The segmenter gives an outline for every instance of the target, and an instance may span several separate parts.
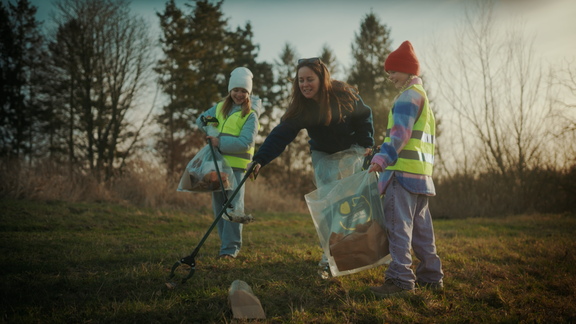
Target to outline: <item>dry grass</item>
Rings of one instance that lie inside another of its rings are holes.
[[[486,171],[475,175],[454,174],[451,178],[446,178],[441,181],[435,181],[437,196],[430,200],[430,209],[433,217],[450,219],[455,218],[488,217],[496,217],[538,212],[543,213],[560,213],[576,211],[576,165],[563,169],[548,167],[539,167],[526,171],[524,184],[514,177],[512,180],[502,177],[499,173]]]
[[[140,161],[135,161],[128,165],[123,174],[105,183],[99,182],[87,172],[75,172],[71,174],[66,167],[61,164],[46,160],[30,167],[16,162],[0,161],[0,177],[3,181],[0,185],[0,197],[42,201],[63,201],[68,203],[89,202],[107,202],[142,207],[161,208],[175,208],[187,210],[200,210],[212,208],[211,195],[204,193],[184,193],[176,191],[180,179],[167,179],[165,171],[156,166]],[[264,177],[259,177],[257,181],[246,181],[245,205],[248,212],[256,211],[275,212],[307,212],[304,199],[268,183]]]
[[[247,181],[246,185],[245,202],[246,208],[249,212],[250,210],[265,212],[296,212],[307,213],[308,211],[303,195],[299,197],[295,194],[291,193],[284,189],[277,186],[267,184],[265,177],[258,177],[257,181]]]

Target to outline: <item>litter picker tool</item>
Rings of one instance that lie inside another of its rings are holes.
[[[233,206],[231,203],[245,182],[255,169],[256,164],[252,164],[252,165],[234,191],[232,192],[230,197],[227,195],[216,160],[216,156],[210,138],[207,141],[211,151],[220,184],[224,198],[224,203],[219,213],[210,227],[198,245],[190,255],[182,258],[173,265],[170,276],[170,279],[175,276],[175,270],[182,264],[188,264],[191,268],[190,273],[186,278],[182,279],[182,284],[184,283],[194,275],[195,271],[195,258],[199,251],[211,232],[220,220],[222,218],[228,221],[245,224],[251,223],[254,219],[251,215],[246,215],[242,213],[234,212],[230,212],[226,211]],[[201,121],[206,125],[209,123],[218,123],[217,119],[213,117],[207,118],[203,116]],[[256,179],[257,175],[256,173],[253,178]]]
[[[239,191],[241,187],[249,177],[254,170],[256,164],[253,164],[247,172],[241,181],[238,186],[232,193],[228,200],[224,204],[221,210],[208,230],[197,246],[192,253],[188,256],[182,258],[174,264],[171,271],[170,278],[171,280],[175,275],[175,271],[181,264],[185,264],[190,265],[191,269],[187,277],[182,279],[182,285],[195,274],[195,258],[199,251],[202,246],[205,242],[211,232],[220,220],[228,207],[230,207],[230,203],[234,198]],[[257,175],[255,173],[255,178]]]

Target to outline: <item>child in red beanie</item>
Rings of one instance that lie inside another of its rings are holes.
[[[407,41],[389,55],[385,62],[385,69],[389,75],[389,79],[400,92],[390,112],[386,136],[380,152],[373,157],[370,172],[380,172],[379,189],[381,194],[385,194],[384,211],[392,261],[385,273],[385,281],[383,285],[369,288],[376,296],[388,297],[402,294],[414,290],[415,286],[436,289],[443,289],[443,273],[439,256],[437,255],[432,221],[428,206],[428,196],[435,196],[435,189],[432,177],[434,160],[435,120],[425,91],[422,86],[422,81],[418,76],[420,72],[420,66],[411,43]],[[416,269],[416,275],[412,270],[411,246],[420,263]]]

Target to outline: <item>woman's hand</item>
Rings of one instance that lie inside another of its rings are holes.
[[[256,164],[253,171],[249,176],[250,179],[253,180],[254,180],[256,174],[257,175],[261,166],[260,164],[253,161],[248,164],[246,168],[246,172],[248,172],[254,163]]]
[[[371,154],[372,150],[370,147],[366,147],[368,148],[365,148],[365,151],[364,156],[367,156]]]
[[[205,137],[210,140],[212,146],[217,147],[218,147],[219,141],[220,140],[216,137],[210,136]]]
[[[372,162],[370,169],[369,168],[369,173],[374,172],[382,172],[382,168],[379,164],[373,163]]]

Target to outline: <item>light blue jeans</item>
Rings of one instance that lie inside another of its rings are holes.
[[[221,242],[220,255],[226,254],[235,257],[238,255],[242,244],[242,233],[243,225],[239,223],[235,223],[222,219],[217,224],[217,229]],[[232,201],[233,210],[237,213],[244,213],[244,200],[245,186],[243,185],[238,192]],[[225,199],[221,191],[212,193],[213,207],[215,219],[222,209]],[[245,175],[244,170],[234,170],[235,183],[237,187]],[[233,190],[226,190],[227,197],[231,197]]]
[[[318,163],[321,159],[331,154],[322,151],[312,150],[310,150],[311,154],[312,165],[314,170],[315,170]]]
[[[416,278],[422,283],[441,284],[444,275],[442,269],[441,262],[436,250],[434,233],[432,221],[428,206],[428,199],[426,195],[412,193],[403,188],[393,175],[386,190],[384,202],[384,213],[389,243],[389,248],[392,260],[385,274],[386,280],[391,279],[397,286],[406,290],[412,290],[415,285]],[[410,267],[412,263],[411,248],[420,261],[415,274]]]
[[[318,162],[323,158],[331,154],[322,151],[312,150],[311,151],[311,156],[313,168],[315,171]],[[323,253],[320,261],[318,265],[321,268],[323,268],[328,264],[328,260],[324,253]]]

